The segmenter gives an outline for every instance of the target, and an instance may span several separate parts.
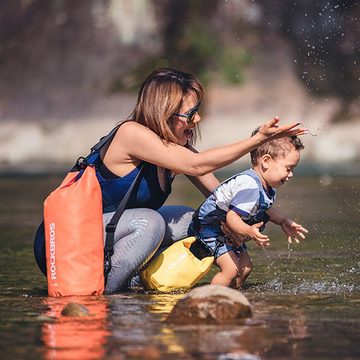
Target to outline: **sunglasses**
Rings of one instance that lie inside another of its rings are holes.
[[[200,104],[196,106],[188,111],[184,114],[174,113],[175,116],[183,117],[186,118],[186,121],[188,125],[192,124],[194,121],[195,117],[199,110],[200,106]]]

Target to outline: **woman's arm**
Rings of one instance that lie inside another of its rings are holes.
[[[209,196],[211,193],[220,183],[219,181],[212,172],[211,173],[203,175],[204,176],[191,176],[187,175],[188,178],[199,191],[203,194],[205,198]],[[194,148],[190,146],[189,145],[188,149],[195,153],[199,152]]]
[[[208,197],[211,193],[220,183],[213,173],[211,173],[201,176],[189,176],[187,175],[188,178],[194,185],[204,196],[204,197]]]
[[[212,172],[227,165],[240,158],[265,141],[271,138],[289,135],[306,133],[303,129],[299,129],[291,130],[298,125],[294,124],[278,127],[278,119],[273,119],[262,126],[257,134],[245,140],[236,142],[232,144],[210,149],[202,152],[196,153],[182,146],[165,142],[149,129],[142,125],[134,122],[129,122],[122,125],[119,129],[108,149],[105,160],[106,165],[109,165],[111,170],[116,169],[117,165],[126,163],[130,159],[141,160],[156,164],[161,167],[170,169],[178,173],[182,173],[186,175],[198,177]]]

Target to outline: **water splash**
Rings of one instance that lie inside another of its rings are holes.
[[[288,243],[288,254],[287,259],[290,259],[291,255],[291,252],[294,250],[291,248],[291,244],[289,243]]]
[[[310,125],[306,124],[302,122],[301,121],[300,125],[307,129],[307,134],[311,136],[315,137],[319,136],[325,131],[326,125],[321,122],[320,121],[320,126],[315,129]]]
[[[262,252],[264,256],[268,261],[269,265],[271,265],[271,258],[269,252],[265,249],[267,248],[262,248]]]
[[[311,281],[303,279],[300,283],[296,284],[290,284],[279,279],[272,279],[266,283],[261,285],[257,287],[256,292],[268,292],[284,294],[304,295],[313,294],[321,295],[325,294],[340,295],[352,293],[360,290],[360,288],[350,283],[340,283],[337,279],[333,280],[323,280],[317,281],[315,280]]]

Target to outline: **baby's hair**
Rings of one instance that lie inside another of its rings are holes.
[[[304,149],[304,146],[300,139],[296,136],[288,136],[290,137],[285,137],[271,140],[267,141],[255,149],[250,152],[251,160],[252,165],[257,165],[259,157],[260,159],[264,154],[269,154],[274,160],[278,158],[283,157],[292,149],[299,151]],[[252,132],[251,136],[254,136],[259,131],[259,127]]]

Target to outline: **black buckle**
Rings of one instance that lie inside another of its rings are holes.
[[[87,159],[83,157],[79,157],[76,162],[76,165],[75,165],[79,170],[84,169],[88,166]]]
[[[116,229],[117,224],[112,224],[110,223],[106,225],[106,229],[105,227],[107,233],[114,233]]]
[[[211,249],[201,240],[200,239],[196,239],[191,245],[189,250],[191,251],[194,256],[200,260],[206,257],[214,256]]]

